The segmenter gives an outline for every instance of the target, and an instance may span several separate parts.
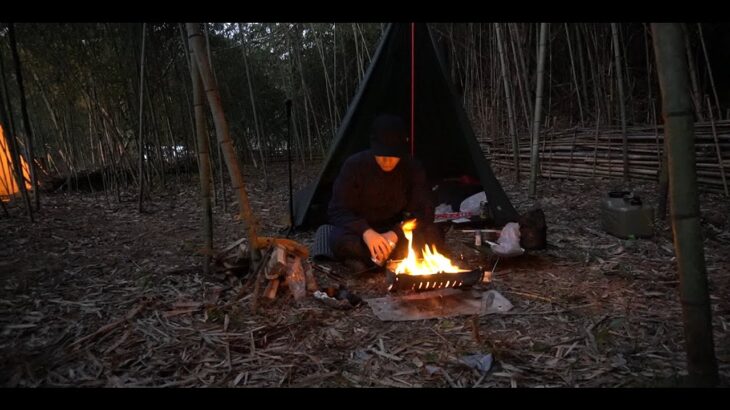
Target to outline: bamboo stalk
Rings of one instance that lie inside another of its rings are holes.
[[[257,223],[248,198],[235,149],[229,133],[228,126],[223,110],[217,85],[213,78],[211,68],[206,57],[206,49],[199,25],[195,23],[186,23],[189,42],[193,51],[194,59],[199,68],[210,108],[215,120],[216,134],[224,155],[233,187],[238,195],[239,203],[239,219],[247,223],[249,245],[253,263],[259,259]],[[250,265],[255,267],[255,262]]]
[[[714,386],[718,380],[718,369],[715,357],[712,327],[712,320],[700,220],[700,210],[697,192],[695,159],[693,147],[694,137],[688,91],[686,55],[681,49],[682,33],[678,23],[653,23],[654,45],[662,97],[663,115],[667,130],[667,144],[669,163],[671,211],[674,244],[680,282],[680,297],[683,315],[687,364],[690,382],[695,385]]]
[[[704,121],[704,118],[702,114],[702,107],[703,105],[701,96],[697,82],[697,73],[695,67],[694,59],[691,46],[689,39],[689,32],[685,23],[682,23],[682,28],[684,35],[684,44],[687,57],[689,73],[691,82],[693,103],[695,110],[695,114],[700,121]]]
[[[584,122],[583,109],[581,96],[579,87],[577,77],[572,47],[570,39],[570,35],[567,23],[564,23],[564,25],[571,67],[571,72],[575,88],[576,97],[579,109],[580,122],[581,126]]]
[[[243,37],[243,32],[241,23],[237,23],[242,36],[242,53],[244,66],[247,82],[252,109],[255,130],[257,142],[259,146],[260,160],[261,160],[264,179],[264,184],[265,190],[268,186],[268,178],[265,160],[264,159],[262,145],[262,135],[257,112],[253,86],[249,69],[247,53],[245,41]]]
[[[210,270],[211,257],[213,253],[213,226],[211,202],[211,191],[210,186],[211,178],[210,171],[209,136],[206,129],[204,97],[203,94],[203,84],[197,64],[190,64],[193,93],[193,106],[195,117],[196,135],[198,150],[198,157],[200,184],[201,205],[202,209],[202,224],[204,241],[203,264],[204,273],[208,274]]]
[[[224,168],[223,164],[224,162],[222,150],[220,144],[216,144],[220,185],[221,199],[224,212],[227,212],[227,194],[224,174]],[[216,72],[214,68],[211,51],[208,32],[208,23],[203,24],[204,29],[206,58],[212,74],[212,81],[217,85],[218,84]],[[217,135],[217,130],[215,131]]]
[[[650,39],[649,38],[650,34],[650,30],[645,22],[643,23],[644,31],[645,57],[646,63],[647,85],[647,101],[652,102],[651,111],[647,107],[647,113],[646,122],[649,123],[651,122],[651,118],[655,118],[655,109],[653,105],[652,86],[652,67],[650,55],[649,50]]]
[[[618,30],[616,23],[611,23],[611,27],[613,40],[616,73],[617,77],[617,82],[619,97],[619,105],[621,120],[622,137],[623,147],[624,171],[624,181],[627,182],[630,180],[629,172],[628,149],[628,142],[626,138],[626,116],[625,109],[624,86],[623,81],[622,68],[619,45]]]
[[[3,59],[0,52],[0,74],[2,82],[2,101],[0,101],[0,121],[2,121],[3,133],[6,139],[12,159],[14,174],[18,188],[21,193],[27,214],[31,222],[34,222],[33,211],[23,175],[22,164],[18,144],[19,142],[15,133],[15,125],[12,118],[10,99],[8,92]]]
[[[540,36],[537,69],[537,83],[534,116],[532,139],[532,147],[530,167],[529,197],[535,197],[536,193],[536,189],[538,165],[538,145],[540,129],[544,79],[545,45],[548,28],[548,23],[541,23],[540,28]]]
[[[320,37],[317,33],[317,31],[314,27],[314,24],[310,24],[310,27],[315,36],[315,43],[323,68],[323,74],[325,82],[325,92],[327,104],[327,112],[329,116],[331,133],[332,133],[331,141],[333,141],[336,136],[336,124],[332,101],[334,100],[335,93],[331,84],[327,68],[323,45]],[[320,145],[323,155],[325,150],[323,144]],[[336,102],[333,106],[336,107]]]
[[[710,62],[704,39],[701,23],[697,23],[700,41],[702,46],[709,78],[715,101],[716,108],[718,109],[718,120],[722,120],[722,113],[721,106],[719,100]]]
[[[144,66],[146,30],[146,23],[143,23],[142,28],[142,38],[141,47],[140,68],[139,97],[139,132],[138,136],[139,156],[139,187],[138,210],[141,214],[143,211],[144,177],[144,155],[145,149],[143,129],[143,116],[144,94]]]
[[[728,185],[726,180],[721,152],[714,123],[714,116],[712,112],[712,108],[709,97],[710,96],[706,96],[706,102],[708,107],[708,111],[712,128],[712,132],[715,144],[718,163],[724,188],[724,192],[726,197],[730,196],[730,194],[728,191]]]
[[[516,68],[516,75],[518,79],[518,86],[520,89],[520,95],[526,122],[526,129],[531,129],[533,114],[533,108],[529,103],[530,98],[529,83],[527,80],[527,72],[522,51],[521,44],[517,43],[521,41],[519,34],[518,27],[516,23],[508,23],[508,27],[510,28],[512,49]]]
[[[33,133],[28,114],[26,97],[25,92],[20,58],[17,47],[14,25],[13,23],[8,23],[11,52],[15,67],[16,80],[19,92],[22,118],[27,140],[27,145],[28,163],[36,210],[40,210],[40,195],[38,183],[37,172],[33,142]]]
[[[501,70],[501,74],[504,85],[506,101],[506,106],[508,114],[508,119],[509,131],[512,142],[512,148],[514,156],[514,164],[515,178],[516,182],[520,182],[519,161],[518,152],[519,148],[515,126],[515,121],[512,109],[512,105],[510,89],[508,82],[506,62],[505,63],[503,41],[501,28],[499,23],[494,23],[496,37],[496,41],[499,55]]]

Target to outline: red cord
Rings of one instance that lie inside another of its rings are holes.
[[[411,156],[414,157],[414,127],[415,123],[414,119],[415,117],[414,113],[415,97],[415,23],[411,23],[411,128],[410,132],[411,144]]]

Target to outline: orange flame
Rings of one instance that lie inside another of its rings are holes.
[[[3,129],[0,125],[0,200],[6,202],[10,200],[11,196],[18,192],[19,190],[12,166],[12,157],[10,151],[6,142],[6,138],[11,138],[3,133]],[[31,189],[28,165],[22,157],[20,159],[22,166],[26,187],[27,189]]]
[[[435,245],[431,246],[427,245],[424,246],[422,259],[418,259],[413,248],[413,231],[416,227],[416,220],[412,219],[403,223],[402,228],[404,235],[408,242],[408,248],[407,257],[398,263],[394,271],[397,274],[420,275],[429,275],[443,272],[454,273],[467,271],[456,266],[446,257],[438,252]]]

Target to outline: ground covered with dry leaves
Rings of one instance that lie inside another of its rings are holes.
[[[43,197],[37,223],[29,223],[19,208],[10,206],[14,217],[0,219],[0,385],[9,386],[305,386],[481,387],[540,386],[599,387],[674,386],[686,372],[682,319],[671,231],[664,223],[649,240],[620,240],[600,231],[598,203],[602,195],[616,187],[619,181],[589,181],[541,180],[539,201],[527,200],[525,183],[517,186],[507,172],[500,177],[510,197],[521,212],[538,205],[544,209],[548,224],[548,249],[500,262],[489,287],[498,290],[515,305],[508,314],[405,322],[380,322],[366,304],[352,310],[336,310],[310,297],[298,306],[286,290],[273,302],[261,300],[257,314],[251,314],[251,286],[201,273],[198,185],[194,176],[152,194],[147,213],[139,214],[133,192],[125,194],[121,203],[102,194],[57,194]],[[712,307],[716,354],[724,386],[730,375],[730,229],[728,200],[713,194],[701,194],[703,229]],[[269,168],[270,190],[265,190],[260,171],[246,168],[247,187],[265,234],[280,235],[287,222],[286,166],[279,164]],[[361,297],[379,297],[387,293],[382,275],[346,276],[342,266],[330,264],[344,279],[318,272],[320,285],[334,285],[339,280]],[[244,236],[243,224],[235,219],[229,191],[229,206],[225,213],[220,200],[215,208],[215,242],[218,250]],[[451,251],[461,253],[469,264],[491,263],[488,256],[464,245],[470,235],[451,231],[448,235]],[[485,375],[459,361],[464,355],[489,353],[495,360]],[[317,173],[317,167],[295,165],[295,185],[300,187]],[[654,183],[642,183],[634,186],[650,203],[655,204]],[[294,233],[293,238],[310,245],[312,232]]]

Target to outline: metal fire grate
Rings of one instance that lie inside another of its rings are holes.
[[[407,290],[420,291],[449,288],[465,288],[473,286],[481,282],[484,276],[484,272],[481,267],[470,271],[455,273],[438,273],[431,275],[409,275],[405,274],[397,275],[388,268],[386,278],[389,287],[389,291]]]

